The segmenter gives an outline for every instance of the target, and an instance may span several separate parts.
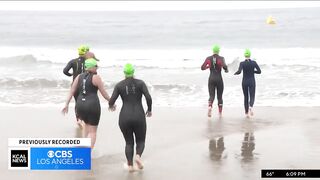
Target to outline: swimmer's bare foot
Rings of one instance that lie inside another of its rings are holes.
[[[84,127],[86,123],[82,120],[81,119],[81,123],[83,127]]]
[[[249,113],[247,113],[245,114],[247,118],[251,118],[250,117]]]
[[[212,115],[212,107],[208,107],[208,117],[211,117]]]
[[[128,171],[131,173],[135,171],[134,167],[132,166],[134,165],[128,165]]]
[[[253,116],[254,115],[253,110],[253,108],[251,107],[249,108],[250,116]]]
[[[221,104],[219,105],[218,106],[219,118],[222,118],[222,104]]]
[[[136,157],[135,162],[136,162],[139,169],[143,169],[144,167],[143,163],[141,159],[140,155],[136,155]]]

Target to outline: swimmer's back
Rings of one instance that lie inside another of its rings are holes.
[[[134,119],[141,119],[141,118],[145,119],[145,113],[142,104],[142,96],[143,94],[146,98],[148,107],[148,111],[152,112],[151,111],[151,104],[152,100],[147,88],[146,84],[141,80],[133,78],[126,78],[118,83],[115,87],[113,94],[114,92],[114,94],[110,100],[109,104],[114,104],[115,99],[120,95],[122,99],[123,103],[123,105],[121,111],[120,116],[124,116],[127,119],[133,118]]]

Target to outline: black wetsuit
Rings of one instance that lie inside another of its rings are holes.
[[[84,72],[85,72],[84,61],[85,63],[85,58],[83,57],[78,57],[78,58],[70,60],[66,66],[63,70],[63,73],[68,76],[73,76],[73,80],[80,74]],[[72,67],[73,72],[72,74],[70,73],[69,72]]]
[[[70,60],[66,66],[63,70],[63,73],[68,76],[73,76],[73,80],[80,74],[85,72],[84,61],[85,63],[85,58],[80,56],[81,57],[79,57],[75,59]],[[78,90],[75,91],[74,95],[75,103],[77,100],[77,98],[79,94]],[[71,68],[73,70],[72,74],[70,73],[69,72]],[[76,113],[77,111],[75,106],[75,111]],[[77,119],[78,117],[77,112],[76,115]]]
[[[73,76],[73,82],[75,78],[80,74],[85,72],[84,61],[85,63],[85,58],[83,57],[78,57],[78,58],[70,60],[66,66],[63,70],[63,73],[68,76]],[[75,100],[76,101],[78,94],[78,92],[76,92],[74,96]],[[69,72],[71,68],[73,70],[72,74],[70,73]]]
[[[111,99],[110,97],[109,105],[111,108],[114,104],[119,95],[121,96],[123,103],[119,117],[119,126],[122,132],[126,142],[125,152],[129,165],[133,165],[134,143],[134,138],[133,134],[135,134],[136,146],[136,154],[141,156],[143,152],[145,146],[146,130],[146,121],[145,112],[143,108],[141,98],[142,100],[142,93],[145,97],[147,102],[148,109],[147,111],[151,112],[152,104],[152,99],[148,91],[146,84],[141,80],[136,79],[132,78],[127,78],[119,83],[115,86]]]
[[[93,73],[86,72],[79,75],[78,87],[79,95],[76,102],[76,107],[77,113],[80,119],[84,121],[85,123],[90,125],[97,126],[99,123],[100,118],[101,110],[99,99],[97,93],[98,89],[99,88],[92,84]]]
[[[209,101],[209,106],[211,107],[215,97],[215,91],[217,88],[217,93],[218,105],[221,110],[223,103],[222,94],[223,96],[224,85],[221,73],[222,68],[227,72],[228,72],[228,68],[225,62],[225,61],[224,57],[214,54],[214,55],[207,57],[205,61],[201,67],[202,70],[204,70],[208,68],[210,68],[210,74],[208,82],[209,96],[210,94]]]
[[[239,68],[237,72],[235,72],[235,76],[236,75],[240,74],[243,69],[242,90],[243,88],[244,99],[245,113],[248,113],[249,109],[249,104],[251,108],[252,107],[253,107],[255,99],[255,90],[256,86],[254,73],[255,74],[261,74],[261,70],[257,63],[256,62],[251,60],[252,59],[248,59],[240,63]],[[250,100],[249,98],[250,96]]]

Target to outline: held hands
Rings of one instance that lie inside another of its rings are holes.
[[[151,111],[147,111],[146,114],[147,117],[151,117],[152,116],[152,112]]]
[[[116,109],[116,105],[112,105],[114,106],[109,106],[108,110],[112,112],[114,112]]]

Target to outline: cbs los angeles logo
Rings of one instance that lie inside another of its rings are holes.
[[[29,154],[28,150],[11,150],[11,167],[28,167],[28,152]]]
[[[56,150],[48,149],[43,155],[35,156],[33,157],[34,163],[37,165],[82,165],[85,163],[85,159],[80,157],[73,157],[73,150],[60,150],[54,149]]]
[[[59,165],[64,164],[68,164],[70,160],[71,162],[72,160],[72,151],[70,150],[48,150],[46,154],[46,157],[36,157],[36,164],[41,165],[45,165],[54,164]]]
[[[57,151],[49,150],[47,154],[48,157],[51,158],[57,157],[58,158],[71,158],[72,156],[72,151]]]

